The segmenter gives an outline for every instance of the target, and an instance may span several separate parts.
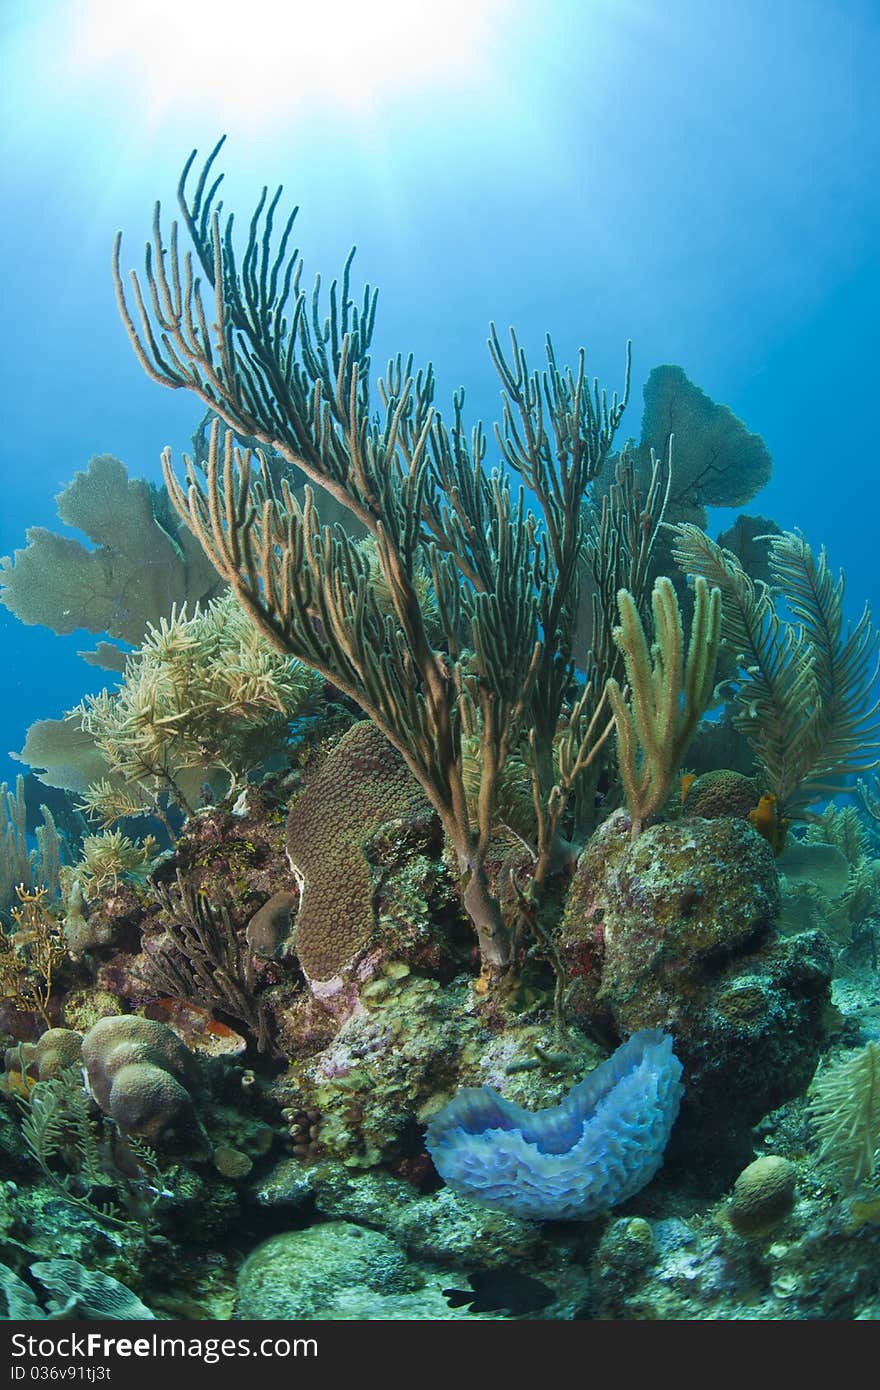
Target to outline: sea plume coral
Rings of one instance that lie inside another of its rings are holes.
[[[799,532],[787,532],[770,539],[770,571],[773,584],[791,608],[796,622],[785,622],[774,603],[774,592],[764,581],[754,582],[733,553],[722,548],[697,527],[683,523],[674,530],[673,556],[684,571],[717,586],[723,598],[722,638],[739,665],[734,694],[734,726],[745,735],[762,769],[767,788],[777,797],[781,813],[792,816],[821,798],[841,790],[845,777],[875,767],[880,753],[880,704],[875,695],[880,635],[873,626],[867,606],[854,627],[843,618],[844,576],[832,577],[824,550],[817,557]]]
[[[161,795],[170,796],[185,812],[192,809],[187,796],[194,772],[200,783],[222,772],[230,787],[287,742],[290,722],[312,710],[318,681],[308,668],[279,654],[252,624],[229,593],[189,615],[184,608],[148,627],[144,643],[127,661],[120,690],[87,697],[71,716],[92,739],[113,775],[88,786],[83,807],[106,823],[155,808]]]
[[[826,1166],[844,1194],[849,1194],[868,1181],[876,1171],[880,1149],[880,1043],[870,1043],[822,1070],[813,1082],[810,1094],[810,1114],[820,1141],[819,1162]]]

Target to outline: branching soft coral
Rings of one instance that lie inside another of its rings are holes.
[[[173,503],[254,622],[279,650],[307,663],[357,704],[399,753],[440,819],[458,862],[463,900],[489,969],[510,963],[513,937],[490,886],[486,863],[503,766],[513,749],[528,758],[538,816],[537,869],[552,861],[567,791],[557,792],[552,746],[562,724],[571,742],[570,777],[581,779],[602,730],[577,685],[573,650],[584,527],[581,502],[609,456],[629,392],[629,355],[622,395],[609,397],[587,378],[583,351],[574,370],[561,369],[548,339],[544,371],[532,371],[514,334],[505,348],[492,328],[489,347],[502,386],[503,414],[495,433],[502,467],[485,468],[486,441],[481,425],[467,432],[459,393],[446,420],[436,408],[434,372],[398,355],[379,382],[380,410],[370,398],[370,350],[377,298],[368,288],[357,300],[351,295],[350,258],[330,290],[326,318],[318,288],[309,304],[300,284],[301,262],[291,237],[295,213],[281,221],[278,194],[261,196],[241,255],[217,195],[222,180],[213,171],[217,145],[191,187],[192,154],[177,188],[182,218],[194,251],[182,253],[177,223],[165,242],[158,207],[142,280],[133,275],[129,304],[116,248],[115,267],[119,308],[138,360],[156,382],[192,391],[231,428],[274,451],[360,522],[374,542],[375,566],[342,527],[323,525],[310,486],[301,502],[269,466],[213,427],[204,470],[190,459],[182,486],[165,454],[165,478]],[[472,816],[463,782],[463,739],[479,736],[481,756],[476,816]],[[444,643],[436,643],[419,576],[427,570]],[[526,488],[537,501],[536,514],[526,510]]]
[[[48,807],[40,806],[41,820],[35,831],[36,849],[28,847],[27,814],[24,779],[19,775],[13,790],[4,781],[0,786],[0,917],[6,920],[15,902],[18,887],[34,888],[45,887],[51,901],[58,897],[61,865],[61,842],[54,819]]]
[[[627,695],[613,677],[606,687],[616,723],[619,768],[635,836],[647,819],[659,811],[671,788],[672,782],[711,695],[721,628],[721,593],[700,578],[696,581],[694,613],[689,642],[686,649],[680,610],[671,580],[663,576],[656,581],[652,596],[654,639],[651,649],[634,599],[626,589],[618,594],[621,622],[613,633],[626,661]]]
[[[47,1011],[52,992],[55,972],[65,957],[66,949],[60,925],[47,906],[47,891],[44,887],[31,892],[21,885],[17,891],[19,905],[12,912],[15,931],[8,935],[0,931],[0,998],[8,999],[16,1009],[38,1014],[48,1028],[52,1026]]]
[[[183,608],[150,628],[142,648],[128,660],[121,689],[88,697],[75,711],[116,777],[90,785],[83,806],[107,825],[119,817],[152,811],[166,794],[187,812],[192,809],[180,784],[180,773],[192,769],[223,769],[232,786],[287,743],[290,723],[310,711],[317,693],[318,680],[306,667],[277,653],[253,625],[229,593],[189,617]]]
[[[68,895],[77,881],[86,899],[94,899],[105,888],[116,889],[121,878],[128,878],[137,881],[144,880],[157,849],[157,841],[149,834],[142,842],[136,843],[117,830],[84,837],[81,848],[81,858],[75,865],[62,871],[62,880]]]

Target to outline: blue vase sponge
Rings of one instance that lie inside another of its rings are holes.
[[[571,1090],[560,1104],[533,1112],[507,1101],[489,1086],[462,1089],[430,1123],[425,1141],[438,1172],[452,1188],[485,1205],[527,1219],[582,1220],[604,1212],[640,1191],[658,1172],[683,1094],[682,1065],[673,1052],[673,1037],[656,1030],[641,1030]]]

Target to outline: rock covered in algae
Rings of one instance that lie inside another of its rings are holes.
[[[360,1003],[327,1044],[312,1056],[294,1059],[286,1076],[275,1084],[291,1132],[297,1158],[335,1157],[356,1168],[423,1156],[420,1128],[464,1086],[492,1085],[513,1102],[535,1108],[558,1101],[597,1060],[597,1048],[586,1039],[573,1037],[566,1058],[571,1070],[548,1070],[534,1051],[552,1046],[552,1032],[546,1021],[496,1015],[494,1003],[475,994],[470,977],[459,977],[447,986],[419,976],[391,961],[362,991]]]
[[[667,1010],[666,1026],[677,1036],[680,1020],[722,963],[767,934],[779,908],[778,876],[770,846],[744,822],[730,819],[681,821],[648,827],[633,841],[627,816],[619,811],[601,827],[582,854],[569,892],[560,937],[560,949],[569,977],[577,984],[573,992],[576,1012],[584,1022],[624,1034],[642,1027],[658,1026],[658,1009]]]
[[[384,1316],[400,1316],[395,1310],[395,1296],[413,1292],[423,1282],[410,1266],[403,1251],[386,1235],[350,1223],[336,1221],[275,1235],[253,1250],[239,1273],[236,1319],[327,1319],[352,1316],[383,1316],[378,1310],[387,1301],[390,1310]],[[360,1308],[371,1307],[373,1313],[347,1311],[355,1298]]]
[[[384,1169],[357,1172],[336,1161],[326,1160],[311,1164],[289,1157],[280,1160],[254,1188],[257,1203],[282,1215],[305,1210],[312,1206],[324,1216],[384,1231],[411,1257],[468,1269],[536,1269],[548,1260],[547,1228],[540,1224],[483,1206],[446,1186],[422,1195],[408,1181]],[[575,1226],[560,1226],[555,1234],[570,1252],[571,1234],[580,1230]]]
[[[779,906],[778,875],[771,846],[740,819],[688,820],[652,826],[632,841],[627,815],[619,811],[602,826],[581,856],[570,891],[560,935],[560,953],[571,983],[570,1002],[574,1018],[583,1026],[613,1041],[646,1027],[670,1031],[684,1066],[687,1090],[672,1146],[729,1147],[742,1159],[752,1123],[806,1086],[818,1059],[832,966],[830,948],[819,932],[780,941],[772,928]]]

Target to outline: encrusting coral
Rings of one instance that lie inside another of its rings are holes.
[[[323,982],[337,975],[370,940],[375,930],[372,881],[364,849],[365,842],[382,824],[398,817],[406,821],[430,816],[431,810],[414,778],[375,726],[365,721],[355,725],[338,744],[296,800],[287,821],[286,838],[288,856],[303,885],[295,930],[295,951],[307,978]]]

